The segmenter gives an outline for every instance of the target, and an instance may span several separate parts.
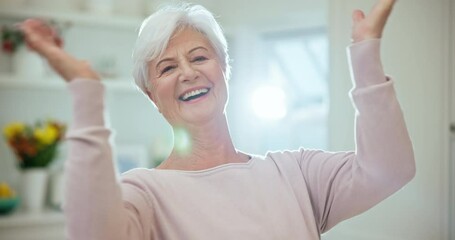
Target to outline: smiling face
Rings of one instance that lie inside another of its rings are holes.
[[[166,49],[161,57],[149,62],[149,80],[151,88],[148,93],[149,96],[169,123],[174,126],[192,124],[200,124],[223,115],[228,96],[226,83],[222,65],[219,58],[207,38],[201,33],[190,28],[185,28],[172,37]]]

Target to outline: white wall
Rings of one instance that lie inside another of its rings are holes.
[[[448,88],[449,78],[449,61],[449,0],[401,0],[397,3],[384,35],[382,50],[385,71],[396,80],[396,87],[413,143],[417,164],[417,174],[414,180],[400,191],[365,214],[343,223],[336,227],[323,238],[328,240],[337,239],[348,239],[352,240],[363,239],[437,240],[448,239],[448,175],[449,157],[448,144],[449,134],[448,130],[449,108]],[[360,8],[368,11],[376,0],[339,0],[330,2],[329,15],[331,51],[331,86],[330,145],[333,150],[353,149],[353,112],[347,93],[351,86],[345,54],[345,46],[350,43],[351,13],[353,9]]]

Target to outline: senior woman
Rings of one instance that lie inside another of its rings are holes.
[[[29,45],[48,60],[49,64],[66,80],[73,100],[74,120],[67,137],[71,146],[66,165],[67,178],[65,212],[69,239],[315,239],[341,221],[363,212],[387,197],[411,180],[415,173],[413,150],[393,87],[393,81],[384,75],[379,56],[381,34],[395,0],[379,0],[368,16],[359,10],[353,12],[353,45],[348,48],[354,87],[351,93],[356,110],[356,151],[333,153],[307,149],[269,153],[262,157],[239,152],[232,143],[225,113],[228,96],[227,82],[230,72],[226,41],[220,28],[210,12],[200,6],[184,6],[162,9],[145,20],[141,28],[134,51],[134,77],[138,86],[150,99],[174,129],[185,129],[192,143],[191,148],[183,152],[176,147],[162,164],[153,169],[136,169],[126,173],[117,181],[112,160],[111,147],[109,143],[110,130],[105,126],[103,97],[104,89],[99,77],[88,64],[69,55],[59,45],[59,39],[51,28],[36,20],[27,20],[21,25]]]

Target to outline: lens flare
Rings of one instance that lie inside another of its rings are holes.
[[[255,90],[252,95],[251,103],[254,111],[257,116],[263,119],[278,120],[282,118],[286,115],[287,111],[287,107],[285,93],[281,88],[273,86],[264,86]]]
[[[175,139],[174,140],[174,146],[177,152],[183,155],[184,154],[189,154],[191,150],[192,144],[190,137],[187,131],[188,130],[186,130],[182,128],[177,128],[175,129],[174,130],[174,135]]]

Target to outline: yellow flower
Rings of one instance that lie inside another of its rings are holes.
[[[25,128],[25,125],[22,123],[18,122],[14,122],[8,125],[3,129],[4,135],[5,135],[7,139],[11,139],[15,136],[20,134],[24,132]]]
[[[58,135],[58,130],[55,126],[48,124],[44,126],[39,128],[36,128],[33,133],[35,138],[41,143],[47,145],[51,144],[57,139]]]
[[[8,184],[4,182],[0,182],[0,199],[3,199],[15,197],[15,193],[14,190],[12,190]]]

